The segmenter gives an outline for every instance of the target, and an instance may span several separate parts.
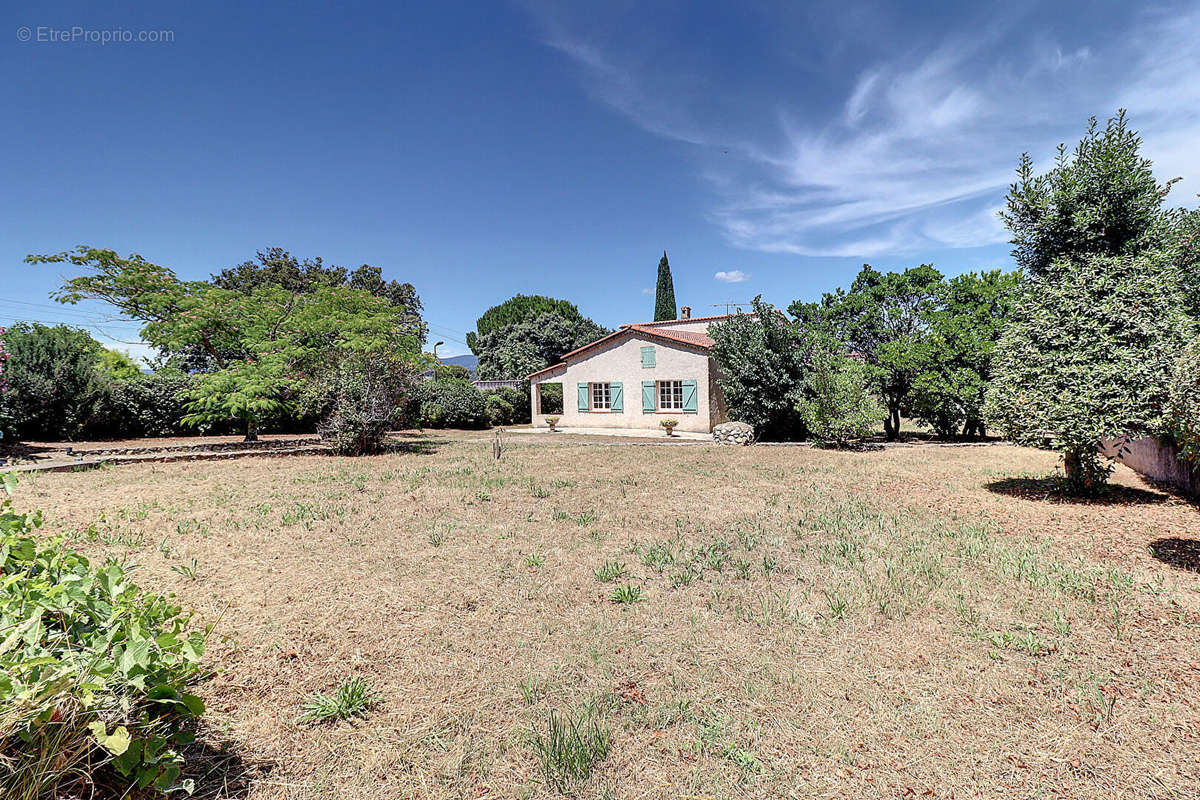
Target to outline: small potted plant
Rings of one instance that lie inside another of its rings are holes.
[[[556,432],[556,424],[560,421],[560,417],[556,416],[547,416],[545,419],[549,427],[550,432]]]
[[[660,426],[664,428],[666,432],[666,436],[670,437],[674,435],[673,433],[674,429],[678,424],[678,420],[673,418],[667,418],[660,421]]]

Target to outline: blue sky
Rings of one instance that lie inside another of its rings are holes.
[[[949,273],[1012,264],[996,214],[1020,152],[1028,150],[1044,165],[1059,141],[1075,142],[1088,117],[1127,107],[1162,178],[1184,176],[1170,200],[1191,206],[1200,184],[1200,4],[1102,3],[695,3],[449,2],[434,3],[256,4],[37,4],[7,11],[0,35],[5,190],[0,196],[0,325],[23,319],[77,323],[137,354],[137,326],[95,305],[59,307],[48,298],[67,270],[22,264],[27,252],[53,252],[84,243],[140,254],[198,279],[273,245],[349,267],[368,262],[417,287],[444,355],[465,352],[464,335],[485,308],[517,292],[563,296],[607,326],[649,318],[657,258],[669,251],[679,301],[700,313],[761,294],[780,307],[848,282],[864,261],[889,270],[930,262]],[[73,26],[88,31],[172,31],[173,42],[70,41]],[[68,41],[50,42],[50,28],[68,31]]]

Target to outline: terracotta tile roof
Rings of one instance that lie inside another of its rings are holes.
[[[714,340],[705,333],[686,331],[676,331],[668,329],[655,329],[642,324],[629,325],[629,329],[655,337],[670,339],[682,343],[707,349],[713,346]]]
[[[703,349],[707,349],[713,346],[714,340],[705,333],[686,331],[676,331],[665,328],[661,329],[653,327],[662,323],[636,323],[622,326],[614,332],[563,355],[561,361],[530,374],[529,379],[566,365],[567,359],[601,345],[622,334],[631,333],[654,339],[658,339]],[[701,320],[724,319],[729,315],[722,315],[717,317],[691,318]],[[680,322],[676,320],[669,322]]]
[[[691,317],[683,319],[665,320],[641,323],[634,323],[631,327],[637,326],[646,327],[668,325],[701,321],[713,321],[726,319],[733,316],[739,316],[735,314],[724,314],[718,315]]]

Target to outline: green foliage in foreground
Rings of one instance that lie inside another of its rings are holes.
[[[17,514],[7,496],[0,505],[0,761],[0,796],[16,800],[85,795],[89,785],[118,797],[135,787],[169,790],[179,782],[183,760],[179,748],[193,739],[188,725],[204,711],[202,700],[186,691],[197,676],[206,633],[188,630],[190,617],[164,597],[141,592],[119,564],[110,561],[96,568],[60,540],[38,539],[33,533],[41,524],[41,513]],[[5,488],[10,492],[15,484],[10,477]]]
[[[816,442],[825,446],[846,447],[870,435],[876,424],[887,412],[869,391],[869,380],[864,365],[859,361],[821,348],[814,352],[807,380],[807,392],[799,404],[799,411]]]

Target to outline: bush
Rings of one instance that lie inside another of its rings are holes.
[[[382,354],[347,357],[328,377],[313,384],[323,416],[316,427],[322,439],[331,443],[333,450],[341,455],[360,455],[377,453],[382,450],[387,435],[400,416],[401,406],[411,384],[411,374],[402,363]]]
[[[1200,470],[1200,342],[1193,342],[1180,358],[1176,367],[1170,391],[1170,432],[1180,446],[1182,456]]]
[[[516,411],[510,403],[497,393],[485,393],[485,400],[486,413],[490,425],[496,427],[511,424]]]
[[[484,392],[485,402],[489,421],[492,426],[499,426],[527,424],[531,422],[531,407],[529,393],[510,387],[502,387],[498,389]]]
[[[9,356],[3,368],[7,389],[0,398],[0,427],[6,438],[44,440],[73,439],[78,437],[90,420],[103,387],[98,362],[102,348],[86,331],[63,325],[51,327],[34,323],[18,323],[4,332],[4,344]]]
[[[487,409],[483,393],[469,384],[456,381],[434,381],[419,382],[413,390],[411,407],[414,420],[419,427],[476,429],[488,427]]]
[[[114,560],[94,568],[60,539],[46,540],[33,535],[41,523],[41,513],[17,514],[7,496],[0,505],[0,571],[6,578],[0,586],[0,630],[7,634],[0,647],[0,797],[27,799],[66,796],[121,796],[135,787],[166,791],[178,784],[183,761],[179,748],[193,739],[188,725],[205,710],[202,701],[186,691],[197,675],[206,634],[188,630],[190,617],[164,597],[142,593]]]
[[[826,351],[818,351],[814,354],[806,385],[806,396],[798,403],[798,410],[817,442],[824,446],[846,447],[868,436],[880,419],[884,418],[888,412],[868,391],[868,378],[864,366],[857,360]]]
[[[86,429],[88,437],[136,438],[180,435],[185,432],[181,420],[185,413],[184,394],[193,380],[185,373],[173,370],[165,370],[158,372],[109,382],[105,387],[98,404],[95,416]]]

